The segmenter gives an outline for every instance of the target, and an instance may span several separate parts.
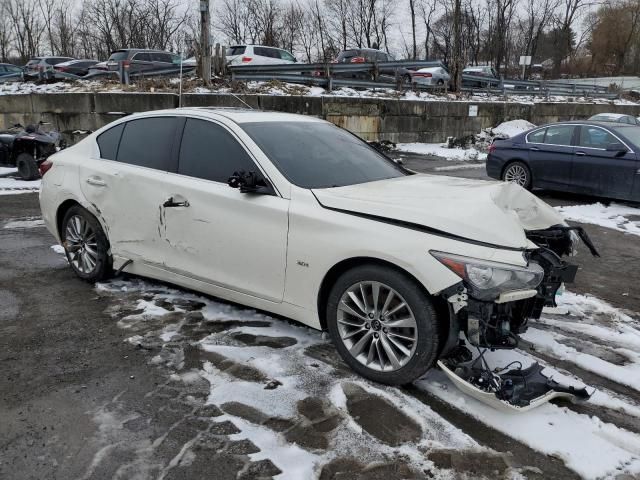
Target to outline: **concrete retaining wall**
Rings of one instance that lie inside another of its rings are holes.
[[[246,107],[245,103],[254,108],[318,116],[346,128],[368,140],[386,139],[396,142],[442,142],[449,136],[462,136],[477,133],[483,128],[494,126],[503,121],[522,118],[538,125],[555,121],[585,119],[597,113],[606,112],[627,113],[636,116],[640,115],[640,105],[607,105],[579,103],[537,103],[533,104],[500,102],[483,103],[446,101],[432,102],[366,98],[247,95],[209,94],[184,94],[182,101],[183,106]],[[16,123],[26,124],[47,121],[74,140],[74,130],[94,130],[122,116],[136,112],[178,107],[178,96],[174,94],[154,93],[62,93],[56,94],[0,95],[0,130]],[[469,116],[471,106],[477,106],[477,116]]]

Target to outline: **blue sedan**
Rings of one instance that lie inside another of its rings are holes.
[[[551,124],[533,129],[506,140],[497,140],[490,146],[486,166],[489,177],[515,182],[527,189],[538,188],[599,196],[623,200],[640,201],[640,126],[590,121],[572,121]]]

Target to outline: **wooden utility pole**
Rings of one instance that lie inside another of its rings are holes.
[[[211,82],[211,52],[210,29],[210,7],[209,0],[200,0],[201,26],[200,48],[201,56],[200,63],[201,69],[201,73],[205,86],[209,86]]]
[[[456,92],[460,92],[462,81],[463,60],[462,57],[462,40],[461,36],[462,32],[461,27],[461,0],[454,0],[454,15],[453,19],[454,25],[453,54],[452,70],[453,90]]]

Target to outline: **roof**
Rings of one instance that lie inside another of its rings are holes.
[[[600,113],[595,115],[592,117],[601,116],[606,116],[606,117],[618,119],[629,116],[633,116],[628,114],[612,113]]]
[[[178,113],[211,116],[211,118],[222,117],[226,118],[238,124],[242,123],[287,121],[324,123],[325,121],[312,116],[270,111],[254,110],[249,108],[229,107],[182,107],[184,108],[159,110],[139,113],[128,116],[125,119],[147,116],[173,114]]]

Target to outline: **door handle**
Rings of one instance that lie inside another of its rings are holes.
[[[585,152],[579,151],[574,153],[576,154],[574,155],[580,156],[584,156],[586,155]]]
[[[178,207],[189,207],[190,203],[186,200],[182,201],[175,201],[173,196],[169,198],[163,203],[163,207],[167,208]]]
[[[533,151],[539,151],[539,148],[535,147],[530,147],[530,150]]]
[[[86,183],[94,186],[103,187],[107,186],[106,182],[105,182],[99,177],[95,177],[91,176],[93,177],[89,177],[86,179]]]

